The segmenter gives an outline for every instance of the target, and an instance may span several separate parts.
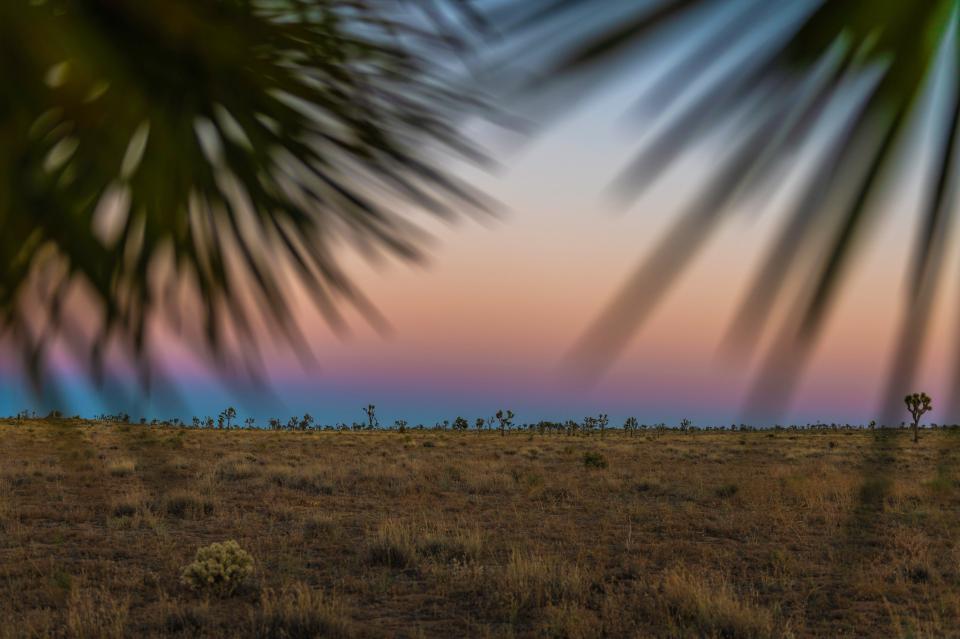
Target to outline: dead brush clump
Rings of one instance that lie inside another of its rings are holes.
[[[78,583],[74,583],[69,594],[66,615],[66,628],[70,637],[77,639],[119,639],[125,636],[125,628],[128,616],[129,600],[115,598],[105,590],[86,590]]]
[[[125,477],[132,476],[135,472],[137,467],[136,464],[133,460],[125,459],[112,460],[107,465],[107,470],[110,475],[114,477]]]
[[[326,513],[310,513],[303,520],[303,534],[306,539],[321,537],[332,536],[338,529],[338,521],[336,517]]]
[[[13,518],[14,510],[14,503],[12,487],[9,481],[4,477],[0,477],[0,532],[4,531],[6,523]]]
[[[891,579],[919,583],[928,583],[934,578],[934,570],[931,549],[931,540],[928,535],[921,530],[914,529],[904,526],[896,526],[886,537],[888,541],[887,559],[884,564],[892,574]]]
[[[369,535],[365,545],[365,551],[367,562],[371,565],[407,570],[414,570],[418,564],[418,558],[414,532],[409,526],[397,520],[389,519],[380,523],[374,535]]]
[[[161,520],[156,513],[149,507],[142,493],[130,493],[111,500],[106,524],[109,528],[119,530],[152,530],[157,531],[161,529],[163,525]]]
[[[251,636],[263,639],[309,639],[320,637],[331,639],[340,639],[356,636],[352,621],[343,602],[337,597],[310,589],[306,584],[299,583],[278,594],[271,590],[265,590],[261,595],[259,605],[254,611],[251,617]]]
[[[469,494],[489,496],[512,494],[516,489],[516,483],[513,478],[509,473],[501,471],[493,471],[491,472],[479,472],[475,474],[464,475],[465,490]]]
[[[416,544],[419,555],[444,563],[458,563],[462,564],[479,560],[483,552],[484,546],[482,535],[478,529],[458,529],[453,531],[431,530],[424,532]]]
[[[508,607],[513,610],[519,610],[552,605],[579,603],[585,599],[590,583],[578,565],[549,556],[514,549],[500,574],[493,577],[494,582],[488,585],[488,592],[493,593]]]
[[[774,623],[772,615],[768,610],[752,604],[739,596],[725,579],[719,577],[696,574],[685,568],[674,568],[665,574],[660,587],[660,598],[670,617],[682,631],[681,636],[719,637],[734,639],[760,639],[774,636]]]
[[[277,486],[303,492],[314,495],[331,495],[335,493],[334,486],[326,477],[322,469],[315,467],[289,467],[277,466],[266,469],[265,476],[266,480]]]
[[[210,623],[209,601],[189,602],[182,602],[162,599],[161,603],[163,627],[166,632],[175,635],[202,636],[202,632]]]
[[[196,490],[176,490],[165,497],[163,504],[164,512],[173,517],[191,519],[199,519],[213,514],[215,510],[215,505],[213,501]]]
[[[213,471],[213,475],[217,480],[226,482],[241,481],[253,478],[259,475],[260,471],[259,467],[255,464],[256,458],[252,455],[247,454],[243,455],[232,454],[220,459],[215,465]]]
[[[608,633],[604,635],[604,628],[593,611],[581,605],[564,602],[558,605],[548,605],[543,612],[543,635],[549,637],[561,637],[567,639],[591,639],[602,636],[612,636]]]

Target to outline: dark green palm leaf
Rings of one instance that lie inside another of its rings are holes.
[[[292,318],[290,295],[295,286],[304,286],[333,325],[341,327],[340,302],[352,303],[377,323],[383,322],[336,263],[336,247],[346,243],[417,259],[419,232],[399,211],[412,205],[443,216],[484,207],[480,197],[438,168],[438,152],[479,160],[472,147],[456,133],[455,121],[476,104],[446,78],[442,62],[461,46],[454,18],[477,23],[481,18],[465,0],[433,5],[373,0],[48,0],[0,2],[0,181],[0,326],[12,332],[35,382],[41,381],[53,346],[63,346],[98,372],[107,355],[118,346],[148,379],[151,324],[187,314],[204,329],[194,336],[196,349],[209,350],[223,363],[255,369],[255,346],[269,328],[279,327],[300,353],[310,353]]]

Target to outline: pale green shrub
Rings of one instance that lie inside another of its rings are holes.
[[[198,549],[194,561],[183,569],[181,576],[181,583],[194,590],[208,590],[223,596],[233,594],[253,572],[253,557],[241,548],[236,541],[230,540],[222,543],[217,543]]]

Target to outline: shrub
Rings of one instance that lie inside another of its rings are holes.
[[[168,496],[165,503],[165,509],[168,515],[176,517],[200,517],[212,514],[214,510],[214,504],[208,499],[192,491],[177,491]]]
[[[682,636],[724,637],[750,639],[760,639],[774,636],[772,614],[766,609],[755,605],[737,594],[727,581],[720,579],[711,579],[704,575],[694,574],[683,568],[678,568],[667,573],[659,591],[670,614],[684,631]]]
[[[738,493],[739,489],[738,484],[727,484],[719,486],[715,490],[716,496],[722,499],[732,497]]]
[[[194,590],[209,590],[221,596],[232,595],[253,572],[253,558],[233,540],[217,543],[198,549],[194,561],[183,569],[181,576],[181,583]]]
[[[130,460],[118,460],[108,464],[108,470],[109,474],[115,477],[124,477],[132,475],[136,469],[136,463]]]
[[[367,541],[367,555],[369,564],[401,569],[414,569],[417,565],[417,549],[413,539],[413,532],[401,523],[394,520],[386,520],[379,525],[375,536]]]
[[[349,617],[342,603],[338,600],[312,590],[302,582],[280,596],[275,595],[272,591],[267,591],[262,594],[259,608],[253,614],[253,636],[269,639],[291,639],[320,637],[335,638],[354,636]]]
[[[78,584],[72,584],[67,604],[66,625],[68,636],[80,639],[119,639],[125,636],[125,628],[128,616],[129,604],[128,599],[116,599],[107,590],[85,590]]]
[[[583,463],[586,468],[593,468],[604,469],[608,467],[608,463],[605,457],[601,453],[595,452],[586,452],[583,456]]]

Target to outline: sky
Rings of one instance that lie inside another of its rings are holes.
[[[432,236],[426,265],[414,265],[387,258],[374,265],[347,251],[342,258],[354,280],[390,322],[391,331],[383,336],[352,315],[350,338],[338,337],[305,302],[299,317],[318,366],[304,366],[295,354],[279,345],[266,349],[267,388],[239,388],[223,382],[219,373],[197,360],[169,333],[161,337],[163,364],[178,390],[178,402],[163,394],[125,406],[109,405],[69,370],[64,375],[70,401],[66,411],[85,415],[122,410],[152,418],[215,415],[229,404],[258,421],[308,412],[322,423],[364,421],[363,406],[374,404],[381,422],[433,423],[458,416],[490,418],[499,408],[514,410],[518,422],[573,419],[607,412],[615,425],[631,415],[646,423],[717,425],[756,419],[745,407],[745,396],[757,381],[764,350],[738,354],[724,348],[724,338],[782,217],[778,216],[797,179],[787,173],[775,194],[743,200],[605,373],[589,384],[577,381],[563,358],[715,167],[723,145],[709,139],[690,151],[651,188],[626,206],[613,203],[608,186],[657,123],[656,113],[624,118],[629,98],[639,90],[635,83],[621,83],[574,109],[537,135],[524,136],[476,123],[468,129],[500,164],[493,170],[458,165],[454,170],[500,203],[494,215],[449,223],[416,217]],[[785,412],[762,417],[767,423],[866,422],[876,418],[903,304],[918,175],[923,166],[923,127],[899,185],[884,197],[882,221],[874,226],[843,283],[842,293]],[[939,299],[917,387],[941,397],[949,382],[957,299],[948,293]],[[0,415],[40,406],[7,368],[0,393]],[[771,343],[775,330],[756,336],[760,346]],[[808,150],[797,148],[797,165],[801,170]],[[792,309],[784,302],[774,312],[781,318]]]

